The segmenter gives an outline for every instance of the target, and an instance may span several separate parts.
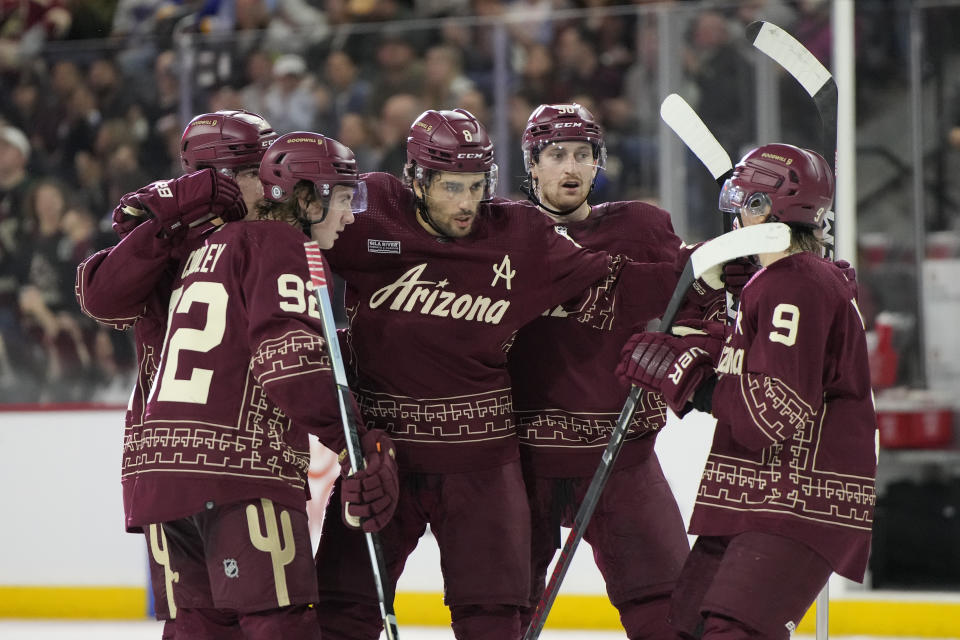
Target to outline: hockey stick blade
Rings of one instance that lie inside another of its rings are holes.
[[[732,173],[733,165],[729,155],[692,107],[679,94],[670,94],[663,101],[660,108],[660,116],[708,170],[721,187]]]
[[[742,256],[783,251],[789,247],[790,239],[790,228],[784,223],[765,223],[746,227],[740,228],[716,237],[706,242],[695,250],[690,257],[694,279],[698,278],[710,268]]]
[[[643,390],[633,385],[622,409],[600,461],[577,512],[557,562],[522,640],[535,640],[539,637],[562,583],[616,461]],[[765,223],[728,232],[705,243],[692,253],[679,279],[661,322],[659,331],[667,332],[671,326],[681,302],[694,280],[711,267],[739,257],[787,250],[790,242],[790,229],[784,223]]]
[[[769,22],[757,21],[747,26],[746,31],[754,47],[775,61],[795,79],[813,99],[820,118],[823,135],[822,151],[831,168],[836,172],[837,127],[838,113],[838,90],[833,76],[816,57],[791,35],[779,27]],[[823,237],[827,257],[833,260],[835,249],[836,216],[834,211],[829,211],[825,218]]]
[[[746,32],[754,46],[775,61],[796,79],[811,97],[832,93],[836,96],[836,87],[832,75],[816,57],[791,35],[779,27],[769,22],[759,21],[747,25]]]
[[[361,417],[354,414],[354,404],[348,400],[350,392],[337,336],[335,322],[320,247],[314,240],[303,243],[312,286],[319,305],[323,327],[323,332],[331,362],[342,424],[347,444],[347,449],[352,469],[357,470],[364,468],[364,463],[357,425]],[[387,581],[389,576],[384,558],[382,544],[377,533],[364,532],[385,633],[388,640],[400,640],[394,607],[394,599],[391,587]]]

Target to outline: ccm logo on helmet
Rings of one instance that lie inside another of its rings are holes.
[[[460,153],[456,155],[458,159],[478,159],[483,157],[483,153]]]
[[[559,122],[554,124],[554,128],[567,128],[576,127],[580,126],[580,122]]]

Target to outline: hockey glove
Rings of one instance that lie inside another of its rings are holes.
[[[721,279],[726,290],[728,292],[735,297],[739,297],[743,289],[747,283],[759,269],[758,265],[750,259],[745,257],[741,257],[723,264]]]
[[[133,222],[129,218],[156,218],[167,236],[172,237],[215,218],[227,222],[244,218],[247,212],[239,187],[233,179],[212,169],[205,169],[168,181],[157,181],[121,198],[120,204],[114,212],[114,228],[117,229],[119,217],[121,224]]]
[[[696,313],[691,313],[689,308],[681,312],[681,317],[693,316],[701,318],[722,318],[725,299],[720,264],[707,270],[693,282],[685,297],[686,302],[698,309]],[[674,268],[678,275],[682,272],[694,250],[700,247],[702,243],[682,247],[676,256]]]
[[[856,281],[856,270],[848,261],[844,260],[837,260],[833,262],[836,267],[842,271],[847,280],[854,282]]]
[[[137,192],[132,192],[123,196],[119,205],[113,210],[112,221],[112,227],[120,239],[122,239],[141,223],[151,218],[151,216],[145,209],[139,208],[139,202],[133,199]]]
[[[714,371],[714,362],[709,352],[688,338],[681,338],[661,333],[643,332],[631,336],[621,352],[621,361],[616,370],[616,374],[624,383],[635,385],[652,392],[660,393],[665,403],[679,416],[685,415],[691,408],[687,406],[697,387]]]
[[[341,464],[343,475],[341,490],[341,501],[343,505],[343,520],[349,527],[369,532],[376,532],[383,528],[391,518],[396,508],[399,492],[399,483],[395,447],[387,433],[380,429],[372,429],[362,436],[361,443],[366,465],[364,469],[356,473],[351,473],[350,463],[346,455],[342,455]]]

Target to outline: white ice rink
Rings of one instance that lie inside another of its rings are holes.
[[[0,639],[7,640],[159,640],[161,633],[161,624],[152,621],[134,622],[32,621],[0,620]],[[625,637],[623,633],[594,631],[552,631],[548,629],[541,634],[542,640],[611,640]],[[403,640],[454,640],[453,632],[446,628],[407,627],[399,629]],[[832,636],[837,639],[850,640],[885,640],[877,636]],[[795,640],[813,640],[813,636],[795,636]],[[932,640],[916,638],[899,637],[895,640]]]

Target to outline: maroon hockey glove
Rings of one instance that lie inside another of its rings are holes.
[[[741,257],[723,264],[721,279],[727,292],[738,298],[747,283],[759,269],[758,265],[747,257]]]
[[[621,353],[621,361],[616,370],[617,376],[625,383],[635,385],[652,392],[660,393],[665,403],[678,415],[683,416],[688,410],[687,405],[697,387],[713,372],[714,362],[708,351],[687,339],[660,333],[644,332],[633,335],[625,345]]]
[[[112,227],[121,240],[141,223],[147,220],[151,217],[147,211],[139,207],[139,202],[133,202],[132,198],[137,192],[133,192],[125,195],[121,198],[120,204],[114,209],[112,217]]]
[[[161,225],[168,236],[174,236],[215,218],[219,218],[226,222],[245,218],[247,211],[239,187],[233,179],[211,169],[204,169],[173,180],[155,182],[135,192],[127,194],[121,198],[120,204],[114,212],[114,228],[117,229],[119,217],[121,227],[126,227],[132,217],[155,217]]]
[[[848,261],[844,260],[837,260],[833,262],[836,267],[842,271],[847,280],[855,282],[856,280],[856,270]]]
[[[371,429],[361,439],[366,466],[362,471],[350,475],[350,462],[346,458],[340,462],[344,474],[341,487],[341,501],[344,507],[342,514],[344,522],[351,528],[359,528],[366,532],[376,532],[383,528],[391,518],[396,508],[399,492],[399,483],[395,447],[389,436],[382,429]]]
[[[685,297],[686,302],[701,310],[694,314],[697,317],[722,317],[722,310],[725,298],[721,275],[720,266],[718,265],[708,270],[693,282]],[[682,247],[675,258],[675,271],[679,275],[685,267],[692,252],[703,244],[699,243]],[[686,316],[691,314],[688,309],[681,315]]]

